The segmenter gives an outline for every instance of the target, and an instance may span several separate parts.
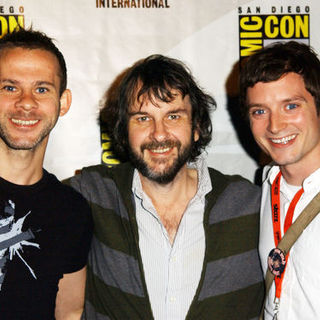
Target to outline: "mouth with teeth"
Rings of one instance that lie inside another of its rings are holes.
[[[162,154],[167,152],[171,149],[169,148],[162,148],[158,149],[151,149],[150,151],[153,153]]]
[[[31,127],[37,124],[40,120],[26,120],[11,118],[11,122],[17,126],[27,127]]]
[[[142,152],[145,150],[147,150],[152,153],[155,154],[165,154],[167,153],[175,147],[177,147],[179,150],[180,145],[179,142],[173,141],[165,141],[165,142],[158,143],[160,142],[154,142],[142,145],[141,148]]]
[[[272,143],[277,144],[285,145],[289,143],[291,141],[296,138],[297,135],[292,135],[278,139],[271,139]]]

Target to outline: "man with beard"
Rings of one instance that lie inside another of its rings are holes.
[[[71,102],[71,93],[66,87],[66,68],[64,58],[50,38],[39,32],[21,29],[5,36],[0,41],[0,220],[0,320],[24,320],[79,319],[83,309],[86,259],[91,237],[90,211],[86,201],[71,188],[60,183],[55,176],[43,169],[43,161],[49,136],[59,117],[67,113]]]
[[[112,168],[101,165],[83,169],[82,174],[71,178],[70,184],[82,193],[92,206],[94,223],[94,235],[88,263],[87,284],[84,319],[253,319],[258,316],[263,296],[263,284],[257,250],[258,215],[260,190],[239,176],[226,176],[213,169],[208,168],[201,153],[211,140],[210,110],[215,107],[214,99],[202,91],[181,62],[164,56],[154,55],[138,62],[126,71],[112,97],[112,101],[108,101],[102,115],[108,126],[117,154],[128,161]]]

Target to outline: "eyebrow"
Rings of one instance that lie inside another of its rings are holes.
[[[172,110],[168,112],[167,113],[167,114],[174,113],[187,113],[187,110],[184,108],[178,108],[173,110]]]
[[[47,81],[36,81],[35,85],[36,84],[38,86],[45,85],[53,87],[55,87],[54,83]]]
[[[137,111],[135,112],[128,112],[129,117],[130,116],[141,115],[147,115],[148,113],[147,112]]]
[[[295,101],[297,100],[306,102],[306,99],[304,97],[300,96],[296,96],[286,99],[284,99],[283,102],[290,102]]]
[[[282,103],[288,103],[296,101],[302,101],[307,102],[307,101],[304,97],[300,96],[295,96],[281,100]],[[253,104],[249,104],[246,106],[250,109],[251,108],[258,107],[262,107],[266,105],[267,104],[261,103],[251,103]]]
[[[247,104],[247,107],[248,109],[256,107],[261,107],[264,105],[260,103],[253,103],[251,104]]]
[[[187,110],[182,108],[178,108],[178,109],[171,110],[166,113],[166,114],[179,113],[187,113]],[[129,117],[130,116],[141,115],[149,115],[149,113],[144,111],[138,111],[134,112],[128,112]]]
[[[54,83],[53,83],[49,81],[47,81],[39,80],[35,82],[35,85],[38,86],[47,85],[45,86],[55,87]],[[10,79],[6,79],[7,78],[3,79],[0,79],[0,83],[6,83],[15,84],[19,84],[20,82],[16,80]]]
[[[1,84],[2,83],[7,82],[5,83],[17,84],[18,82],[18,81],[10,79],[0,79]]]

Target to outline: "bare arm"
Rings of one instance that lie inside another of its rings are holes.
[[[84,296],[86,276],[86,266],[80,270],[76,272],[68,274],[64,274],[63,278],[59,282],[59,289],[57,294],[56,303],[55,314],[56,320],[79,320],[81,316],[83,310],[84,304]]]

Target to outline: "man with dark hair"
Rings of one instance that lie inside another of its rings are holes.
[[[319,281],[320,254],[317,254],[320,229],[320,218],[316,217],[306,228],[302,234],[294,243],[287,258],[279,248],[274,249],[282,237],[299,216],[303,210],[320,190],[320,120],[319,116],[320,100],[320,63],[314,51],[308,46],[302,43],[292,41],[269,46],[250,57],[241,72],[241,94],[243,111],[248,115],[253,134],[258,144],[274,161],[273,165],[265,167],[261,210],[259,251],[264,271],[268,269],[276,275],[266,300],[265,319],[271,319],[275,316],[279,319],[320,319],[320,307],[318,300],[320,293]]]
[[[43,161],[49,136],[59,117],[67,113],[71,103],[71,93],[66,87],[66,69],[63,57],[50,38],[40,32],[21,29],[0,38],[0,190],[0,320],[24,320],[79,319],[83,310],[86,259],[91,237],[91,224],[90,209],[82,196],[71,188],[60,183],[55,176],[43,169]]]
[[[215,106],[215,100],[201,90],[183,64],[176,60],[159,55],[154,55],[138,62],[127,70],[103,115],[108,124],[112,140],[118,154],[129,161],[112,168],[100,165],[83,169],[82,174],[72,178],[70,184],[82,193],[92,206],[95,229],[88,264],[86,298],[84,319],[95,319],[253,319],[258,316],[263,296],[263,285],[257,249],[258,209],[261,190],[239,176],[227,176],[207,167],[201,153],[211,140],[210,110]]]

